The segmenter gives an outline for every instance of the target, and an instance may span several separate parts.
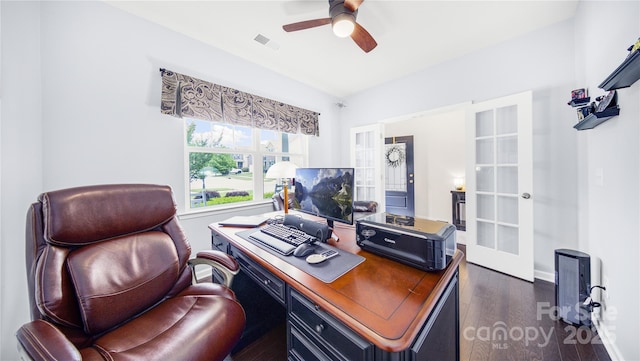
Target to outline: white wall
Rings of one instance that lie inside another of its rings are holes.
[[[413,135],[414,144],[415,216],[423,218],[440,220],[451,222],[452,211],[451,192],[454,188],[453,179],[465,176],[465,111],[458,110],[432,115],[424,115],[414,118],[385,124],[384,133],[385,137]]]
[[[595,282],[600,281],[607,289],[604,300],[603,322],[600,328],[610,344],[606,345],[613,359],[640,360],[640,344],[637,339],[640,332],[640,269],[638,261],[640,257],[639,237],[640,231],[639,192],[640,178],[640,81],[631,87],[618,90],[618,99],[620,106],[620,115],[592,130],[579,132],[579,144],[578,161],[580,165],[579,199],[580,211],[580,246],[592,259],[592,278]],[[627,56],[627,49],[640,35],[640,2],[587,2],[580,3],[576,19],[576,60],[584,70],[579,77],[579,87],[588,87],[592,98],[606,93],[597,87]]]
[[[25,273],[24,248],[25,216],[29,204],[35,200],[37,195],[42,188],[43,179],[42,166],[42,139],[41,118],[42,110],[40,30],[39,5],[30,1],[22,4],[2,2],[1,6],[2,46],[1,56],[2,102],[0,117],[1,176],[0,229],[0,256],[1,278],[0,297],[2,301],[0,312],[0,359],[5,360],[15,359],[16,345],[14,334],[20,324],[29,319],[29,313]]]
[[[2,90],[1,129],[2,143],[1,213],[0,273],[2,286],[0,360],[17,359],[14,332],[29,319],[24,258],[24,229],[27,208],[42,191],[89,184],[127,182],[148,182],[172,185],[179,208],[184,210],[184,161],[182,120],[159,113],[161,80],[158,68],[162,67],[320,112],[320,137],[311,139],[309,162],[315,166],[332,166],[342,157],[331,147],[332,129],[337,121],[336,99],[293,80],[286,78],[246,61],[133,16],[100,2],[11,2],[1,1],[2,17]],[[180,215],[194,252],[210,248],[210,235],[206,226],[210,223],[233,214],[271,210],[271,204],[252,209],[237,209],[225,214]]]

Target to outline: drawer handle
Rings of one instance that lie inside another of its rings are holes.
[[[321,323],[315,326],[315,328],[316,332],[320,334],[324,330],[325,326]]]
[[[314,304],[314,307],[316,311],[320,311],[320,306],[316,304]]]
[[[268,279],[265,279],[263,282],[265,286],[270,286],[268,285],[272,282]]]

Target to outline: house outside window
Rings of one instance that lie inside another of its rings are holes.
[[[281,160],[288,160],[301,167],[306,165],[308,145],[307,135],[286,133],[230,124],[185,118],[185,152],[187,167],[187,188],[190,209],[200,209],[231,204],[252,203],[270,199],[274,192],[281,189],[282,180],[265,178],[265,173],[270,166]]]

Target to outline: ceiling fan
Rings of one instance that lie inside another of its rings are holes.
[[[330,17],[303,21],[284,25],[283,29],[287,32],[303,30],[324,25],[331,24],[334,32],[337,36],[342,37],[350,36],[354,41],[363,51],[367,53],[374,49],[378,45],[373,38],[363,27],[356,22],[356,18],[359,6],[363,3],[364,0],[329,0],[329,13]]]

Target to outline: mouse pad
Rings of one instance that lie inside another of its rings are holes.
[[[305,261],[306,257],[285,256],[274,251],[257,241],[249,237],[257,228],[236,232],[237,235],[261,248],[316,278],[326,283],[331,283],[364,261],[364,257],[347,252],[331,246],[325,243],[315,243],[316,249],[313,253],[320,253],[328,249],[333,249],[338,251],[339,255],[317,264],[310,264]]]

